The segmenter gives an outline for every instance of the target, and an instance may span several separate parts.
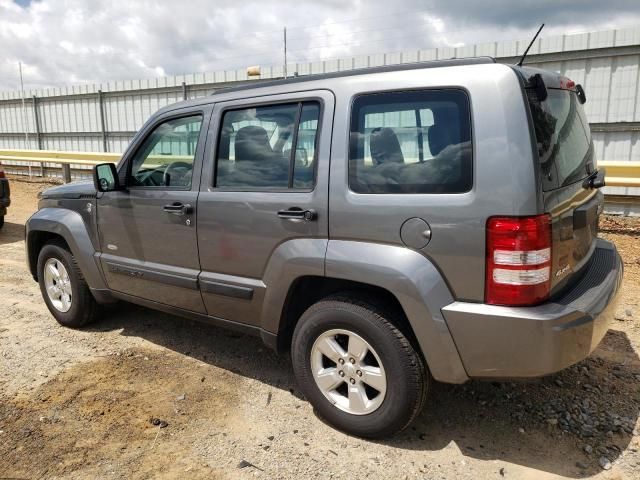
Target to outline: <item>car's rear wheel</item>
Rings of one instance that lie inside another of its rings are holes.
[[[362,437],[377,438],[390,436],[406,428],[420,412],[426,398],[430,377],[422,359],[409,340],[398,327],[399,313],[350,296],[341,295],[328,298],[313,305],[302,315],[296,327],[292,342],[292,358],[294,370],[300,387],[319,415],[340,430]]]
[[[74,328],[82,327],[95,319],[98,313],[98,307],[72,254],[66,248],[63,243],[47,243],[40,251],[37,265],[38,279],[42,295],[49,310],[59,323],[64,326]]]

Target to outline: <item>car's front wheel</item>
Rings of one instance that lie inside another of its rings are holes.
[[[367,438],[377,438],[390,436],[406,428],[420,412],[425,400],[430,377],[422,359],[405,334],[398,328],[398,314],[352,296],[339,295],[323,300],[310,307],[301,317],[294,332],[292,343],[292,358],[294,370],[300,387],[319,415],[336,427],[348,433]]]
[[[88,324],[96,318],[98,311],[98,306],[73,256],[62,243],[49,243],[44,246],[39,253],[37,267],[38,279],[42,295],[49,310],[60,324],[67,327],[78,328]]]

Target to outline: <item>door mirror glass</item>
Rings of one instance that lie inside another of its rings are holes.
[[[96,166],[94,170],[94,184],[97,191],[101,192],[105,192],[119,190],[119,183],[117,171],[115,165],[112,163],[104,163]]]

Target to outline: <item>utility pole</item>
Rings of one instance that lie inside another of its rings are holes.
[[[284,42],[284,62],[283,66],[284,78],[287,78],[287,34],[286,27],[284,27],[284,38],[283,36]]]
[[[26,111],[25,103],[24,88],[23,79],[22,66],[20,61],[19,63],[19,73],[21,92],[22,112],[22,116],[23,124],[25,131],[25,149],[28,149],[28,129]]]

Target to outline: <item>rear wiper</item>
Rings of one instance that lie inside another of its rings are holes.
[[[592,189],[597,188],[601,188],[605,186],[605,169],[598,169],[592,173],[584,180],[582,184],[583,188],[587,188]]]

